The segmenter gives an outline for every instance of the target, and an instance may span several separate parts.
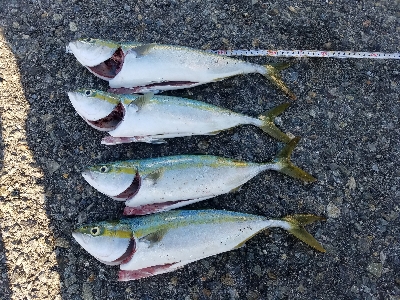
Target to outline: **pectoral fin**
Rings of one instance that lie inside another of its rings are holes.
[[[137,59],[138,58],[147,55],[150,51],[156,44],[154,43],[150,44],[146,44],[135,47],[131,49],[131,50],[135,51]]]
[[[133,104],[137,106],[139,112],[148,102],[149,102],[154,95],[153,93],[147,93],[142,95],[137,98],[136,99],[136,100],[129,104],[131,105]]]
[[[158,180],[162,177],[165,171],[165,168],[160,168],[148,174],[145,178],[145,179],[150,181],[153,183],[151,184],[156,184]]]
[[[151,247],[155,244],[161,241],[164,236],[167,232],[169,230],[165,229],[163,229],[149,234],[142,238],[141,239],[148,241],[150,244],[149,248],[150,247]]]

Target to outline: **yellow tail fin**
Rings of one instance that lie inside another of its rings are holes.
[[[297,98],[296,96],[283,81],[279,73],[279,71],[280,71],[290,66],[290,64],[288,63],[281,63],[277,64],[265,65],[266,70],[266,74],[263,76],[265,76],[270,80],[281,90],[293,100],[296,100]]]
[[[292,152],[298,143],[301,137],[295,137],[278,153],[273,162],[276,166],[275,170],[281,173],[285,174],[294,178],[300,179],[306,182],[313,182],[317,180],[313,176],[296,166],[290,161],[290,157]]]
[[[296,215],[285,216],[282,220],[287,222],[290,228],[286,230],[302,241],[312,247],[321,252],[327,252],[320,243],[309,233],[305,230],[303,226],[316,221],[325,220],[325,218],[317,216],[310,214],[300,214]]]
[[[260,127],[263,131],[271,136],[276,139],[281,141],[285,143],[289,143],[291,139],[276,126],[274,122],[275,117],[276,117],[282,113],[290,104],[288,103],[284,103],[264,113],[259,116],[259,119],[263,121],[263,123]]]

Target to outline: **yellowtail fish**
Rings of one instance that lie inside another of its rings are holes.
[[[293,99],[297,98],[284,83],[279,75],[278,71],[288,66],[288,64],[272,65],[263,66],[224,56],[213,54],[203,51],[180,46],[137,43],[133,42],[121,43],[89,38],[70,42],[66,51],[74,54],[77,60],[93,74],[109,82],[110,87],[114,92],[133,93],[141,93],[171,90],[186,88],[217,81],[240,74],[258,73],[263,75],[269,79],[286,94]]]
[[[289,157],[300,139],[295,137],[280,151],[273,161],[266,163],[256,163],[240,161],[221,157],[206,155],[185,155],[106,163],[87,168],[82,174],[88,183],[102,193],[116,200],[125,201],[124,215],[141,215],[173,209],[204,200],[239,189],[243,184],[258,174],[266,170],[273,170],[307,182],[312,182],[317,180],[309,174],[292,164]]]
[[[68,93],[69,99],[80,116],[92,127],[102,131],[106,131],[111,135],[102,139],[103,144],[111,145],[134,142],[163,143],[165,138],[169,138],[196,135],[208,135],[240,125],[247,124],[255,125],[273,137],[285,143],[289,142],[290,138],[276,127],[273,121],[275,117],[284,111],[289,106],[287,102],[255,118],[241,114],[209,104],[202,102],[178,97],[164,96],[150,94],[140,95],[122,95],[87,89]]]
[[[269,219],[262,216],[219,210],[202,210],[194,211],[188,210],[186,211],[173,211],[152,215],[118,220],[109,222],[105,221],[83,226],[75,230],[72,234],[76,241],[88,252],[101,262],[110,265],[120,265],[119,281],[135,280],[174,271],[192,262],[221,253],[242,247],[245,242],[261,231],[268,228],[277,227],[284,229],[310,246],[321,252],[326,251],[303,226],[318,220],[324,220],[324,218],[308,214],[288,216],[281,219]]]

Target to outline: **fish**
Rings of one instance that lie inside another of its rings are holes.
[[[82,176],[89,184],[100,192],[118,201],[125,201],[124,215],[141,215],[170,210],[197,202],[240,189],[242,185],[261,172],[268,170],[274,170],[305,182],[314,182],[316,178],[294,165],[289,159],[300,138],[296,137],[283,147],[273,160],[267,163],[257,163],[241,161],[222,157],[207,155],[182,155],[153,158],[138,160],[120,161],[96,165],[87,168],[82,172]]]
[[[189,210],[173,211],[152,215],[121,219],[114,221],[103,221],[78,227],[72,234],[76,242],[99,261],[107,265],[119,265],[118,281],[125,281],[135,280],[174,271],[190,263],[204,258],[243,247],[247,241],[258,233],[268,228],[277,227],[284,229],[308,245],[321,252],[326,251],[323,247],[303,226],[316,221],[325,220],[325,218],[309,214],[290,215],[280,219],[268,219],[267,217],[237,212],[209,209],[211,210]]]
[[[149,93],[144,95],[122,94],[114,94],[92,89],[83,89],[75,92],[68,92],[69,99],[79,115],[92,127],[98,130],[108,132],[109,136],[102,139],[102,144],[111,145],[134,142],[144,142],[156,144],[165,143],[165,138],[169,138],[196,135],[214,135],[226,129],[245,124],[255,125],[271,136],[287,144],[291,139],[274,125],[274,118],[285,110],[290,104],[284,103],[255,118],[202,102],[179,97],[156,95]]]
[[[157,92],[187,88],[218,81],[241,74],[259,73],[267,78],[292,99],[296,99],[295,94],[286,86],[278,72],[288,67],[289,63],[281,63],[273,65],[260,65],[233,58],[210,53],[204,51],[181,46],[167,45],[152,43],[127,42],[123,43],[91,38],[83,38],[69,43],[66,48],[66,53],[72,53],[80,63],[96,76],[102,79],[107,80],[112,91],[123,93],[136,93]]]

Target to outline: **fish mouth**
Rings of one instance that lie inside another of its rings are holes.
[[[85,118],[86,122],[91,126],[96,129],[102,131],[111,131],[117,128],[119,124],[123,121],[125,113],[125,109],[122,103],[118,103],[110,114],[103,118],[93,121]]]
[[[141,178],[138,172],[137,172],[130,186],[124,191],[118,195],[111,197],[115,200],[120,201],[126,201],[131,199],[139,192],[141,185]]]
[[[101,174],[101,172],[97,171],[98,166],[94,167],[90,167],[86,169],[81,173],[85,180],[94,188],[98,191],[117,201],[125,201],[131,198],[137,194],[140,188],[141,184],[141,180],[139,175],[135,169],[136,174],[125,173],[120,176],[107,174]]]
[[[89,252],[85,247],[85,235],[76,231],[71,233],[73,237],[78,243],[98,260],[103,263],[107,265],[117,265],[129,262],[129,261],[133,256],[136,251],[136,242],[134,238],[133,237],[129,239],[129,242],[123,254],[118,258],[114,260],[110,261],[104,260],[105,259],[92,254],[90,250]]]
[[[110,80],[114,78],[121,70],[124,62],[125,55],[120,46],[113,54],[110,58],[106,60],[95,66],[86,66],[92,73],[105,80]]]
[[[94,179],[91,173],[87,168],[86,170],[82,172],[82,176],[86,179],[85,180],[89,182],[89,181],[93,181]]]

